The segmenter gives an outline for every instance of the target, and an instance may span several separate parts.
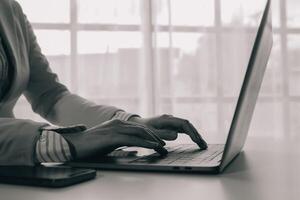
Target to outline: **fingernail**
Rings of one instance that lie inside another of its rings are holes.
[[[167,144],[162,140],[161,139],[162,146],[165,146]]]
[[[155,151],[156,151],[162,156],[164,156],[168,154],[168,151],[163,147],[159,145],[156,149],[155,147]]]
[[[200,140],[201,138],[202,143],[206,145],[207,147],[207,144],[205,140],[201,137]]]
[[[206,142],[201,136],[202,135],[197,134],[197,136],[200,141],[198,145],[203,149],[207,149],[208,146]]]
[[[202,139],[200,143],[198,143],[198,146],[202,149],[207,149],[207,147],[208,147],[206,142],[203,140]]]

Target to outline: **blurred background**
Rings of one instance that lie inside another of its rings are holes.
[[[136,113],[146,117],[166,113],[189,119],[208,141],[224,141],[231,121],[259,21],[264,4],[263,0],[117,0],[18,0],[32,25],[43,52],[47,57],[53,71],[57,73],[61,82],[68,86],[71,91],[99,104],[107,104],[119,107],[129,112]],[[300,0],[272,0],[274,36],[274,44],[262,87],[251,125],[250,136],[274,139],[288,138],[292,140],[300,138],[300,70]],[[22,97],[19,101],[15,110],[15,115],[20,118],[27,118],[43,121],[40,117],[33,113],[26,99]]]

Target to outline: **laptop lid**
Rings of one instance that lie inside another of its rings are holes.
[[[269,58],[273,42],[272,33],[272,26],[270,4],[270,0],[268,0],[261,20],[248,64],[244,79],[239,96],[227,139],[223,156],[222,157],[220,168],[221,172],[229,163],[242,149],[245,142],[257,99],[262,82],[267,63]]]

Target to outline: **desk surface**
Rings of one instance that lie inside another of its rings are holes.
[[[225,199],[232,200],[237,199],[250,200],[286,199],[291,200],[300,198],[300,172],[300,150],[299,146],[300,142],[274,141],[269,141],[261,139],[249,139],[243,151],[237,158],[225,171],[223,174],[217,175],[186,174],[164,173],[129,172],[113,171],[99,171],[96,179],[77,185],[65,188],[57,189],[40,188],[27,186],[19,186],[0,184],[0,188],[1,200],[16,200],[20,199],[25,200],[48,200],[52,199],[59,200],[91,200],[98,199],[133,200],[148,199],[146,200],[163,199],[181,200],[188,199]]]

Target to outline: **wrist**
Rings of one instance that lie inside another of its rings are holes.
[[[72,155],[73,159],[74,160],[75,160],[81,157],[81,147],[82,145],[80,144],[82,140],[82,136],[83,134],[82,132],[78,132],[76,133],[68,133],[62,134],[62,136],[67,142],[70,148],[70,151]]]

